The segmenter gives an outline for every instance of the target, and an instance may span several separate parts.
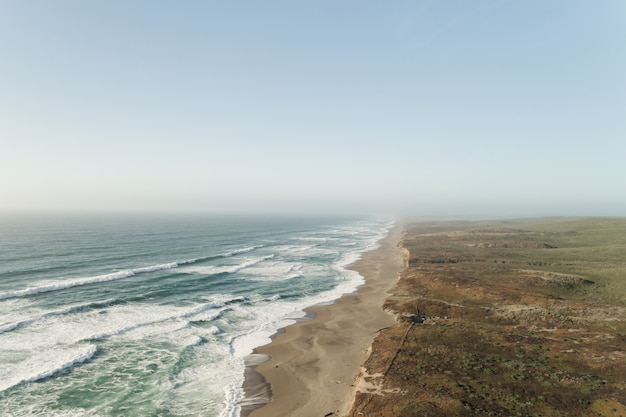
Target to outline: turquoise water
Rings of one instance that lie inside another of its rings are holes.
[[[384,236],[393,222],[387,218],[309,218],[143,217],[52,216],[46,217],[5,217],[0,219],[0,416],[181,416],[238,417],[245,357],[268,339],[277,329],[303,316],[302,308],[338,298],[341,294],[351,292],[362,282],[359,275],[345,268]]]

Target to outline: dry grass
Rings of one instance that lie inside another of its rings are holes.
[[[575,415],[598,416],[626,416],[626,255],[626,219],[538,219],[521,221],[417,223],[409,226],[402,245],[407,251],[408,268],[384,307],[398,314],[399,324],[381,333],[372,346],[372,352],[365,366],[369,375],[380,374],[375,380],[377,390],[359,392],[350,416],[552,416]],[[424,324],[412,324],[406,317],[418,314],[428,316]]]

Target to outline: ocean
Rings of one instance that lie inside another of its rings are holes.
[[[363,278],[347,268],[364,252],[373,249],[394,223],[388,218],[156,216],[34,215],[0,217],[0,415],[14,417],[163,416],[239,417],[246,357],[258,346],[267,343],[277,330],[304,316],[304,307],[329,302],[355,290]]]

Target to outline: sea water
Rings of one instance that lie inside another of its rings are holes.
[[[120,216],[54,216],[44,217],[0,216],[0,416],[82,417],[87,416],[187,416],[230,417],[239,416],[246,357],[258,346],[267,343],[277,330],[304,316],[304,307],[331,301],[356,289],[363,277],[345,268],[375,246],[393,224],[390,218],[272,218],[177,216],[160,217]]]

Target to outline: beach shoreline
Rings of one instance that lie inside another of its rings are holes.
[[[274,335],[270,343],[257,348],[249,359],[244,385],[245,397],[240,403],[242,417],[272,417],[281,416],[304,417],[325,415],[344,416],[350,411],[355,393],[355,385],[371,344],[378,331],[396,323],[394,317],[381,309],[390,289],[397,283],[400,272],[405,268],[399,245],[404,226],[397,223],[380,242],[378,248],[365,252],[360,259],[348,267],[364,277],[365,283],[357,288],[356,292],[342,296],[332,304],[305,308],[308,317],[282,329]]]

